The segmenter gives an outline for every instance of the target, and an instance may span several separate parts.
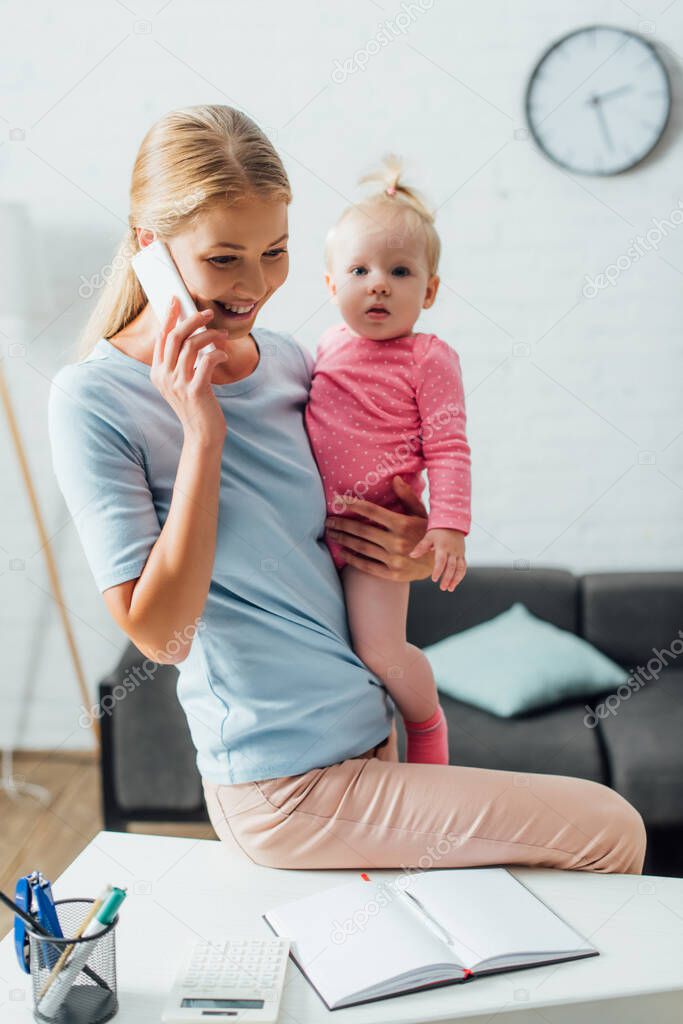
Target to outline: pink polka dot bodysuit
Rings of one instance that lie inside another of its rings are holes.
[[[392,477],[399,474],[421,496],[425,486],[423,471],[428,470],[430,511],[427,528],[447,528],[469,533],[471,521],[470,449],[467,440],[463,381],[457,352],[434,334],[413,334],[381,342],[354,334],[345,323],[325,331],[318,346],[305,421],[310,442],[323,482],[328,514],[356,514],[335,501],[335,493],[356,495],[398,512],[406,511],[393,490]],[[338,570],[346,563],[338,545],[330,538],[326,539]]]

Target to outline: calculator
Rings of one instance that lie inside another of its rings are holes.
[[[260,1024],[272,1024],[277,1020],[289,953],[290,939],[274,937],[270,938],[221,938],[192,940],[177,974],[173,988],[167,999],[161,1019],[166,1024],[192,1024],[211,1021],[230,1021]]]

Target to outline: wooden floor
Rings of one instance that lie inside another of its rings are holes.
[[[15,756],[14,769],[16,778],[43,786],[50,791],[50,801],[47,807],[28,797],[11,798],[0,791],[0,889],[12,897],[17,878],[38,868],[52,882],[102,828],[100,811],[99,768],[93,755],[78,752],[62,753],[39,752],[20,752]],[[156,822],[148,826],[137,824],[129,830],[137,832],[207,838],[216,838],[210,824],[161,824]],[[0,938],[11,928],[13,915],[0,905]]]

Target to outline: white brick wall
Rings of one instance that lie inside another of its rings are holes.
[[[138,21],[121,5],[75,3],[30,25],[31,9],[10,4],[11,29],[0,42],[4,118],[0,136],[0,178],[4,195],[29,202],[50,276],[51,312],[28,326],[27,356],[6,360],[43,505],[66,582],[67,598],[91,686],[115,661],[124,639],[103,608],[50,472],[45,421],[47,386],[88,311],[77,284],[107,263],[125,222],[128,177],[137,146],[149,124],[167,108],[206,101],[235,103],[270,129],[293,179],[291,279],[265,311],[262,324],[293,331],[309,348],[334,317],[322,281],[321,250],[325,230],[346,202],[356,197],[355,179],[389,149],[405,155],[410,178],[437,204],[444,251],[440,299],[418,325],[449,340],[461,354],[467,392],[474,489],[470,563],[563,565],[577,571],[680,567],[683,548],[683,421],[681,416],[683,227],[592,299],[582,296],[586,275],[594,277],[683,199],[678,105],[666,140],[652,159],[629,174],[604,179],[578,178],[551,165],[528,140],[518,140],[526,78],[539,54],[553,39],[581,25],[599,22],[648,31],[667,52],[679,103],[683,6],[648,3],[580,2],[567,9],[530,0],[507,6],[489,1],[465,7],[436,0],[403,33],[342,82],[333,80],[334,69],[367,53],[381,26],[401,12],[401,3],[346,1],[343,21],[336,5],[205,2],[199,6],[176,0],[154,17],[155,5],[137,5]],[[0,450],[2,495],[0,515],[4,658],[0,687],[6,736],[24,745],[84,745],[88,738],[76,722],[76,688],[12,452],[5,441]],[[30,693],[29,712],[15,730],[24,693]],[[25,141],[8,141],[13,126],[25,129]],[[9,558],[24,558],[24,570],[9,572]]]

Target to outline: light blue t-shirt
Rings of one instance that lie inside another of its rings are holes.
[[[201,776],[215,783],[235,783],[297,774],[354,756],[381,742],[389,733],[395,707],[387,690],[351,649],[342,585],[323,537],[326,509],[322,484],[305,430],[303,415],[312,373],[312,357],[289,335],[257,328],[252,333],[261,354],[257,368],[244,380],[212,386],[225,415],[228,430],[223,449],[215,560],[207,600],[187,658],[179,664],[178,697],[187,716]],[[99,590],[139,577],[168,514],[183,441],[181,421],[150,380],[150,367],[122,352],[102,337],[85,360],[62,367],[52,379],[48,412],[53,468]]]

